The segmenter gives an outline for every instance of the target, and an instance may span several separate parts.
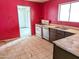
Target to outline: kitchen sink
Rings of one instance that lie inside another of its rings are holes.
[[[66,27],[55,27],[55,28],[63,30],[68,30],[70,28]]]

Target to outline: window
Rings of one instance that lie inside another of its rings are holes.
[[[64,21],[75,22],[79,22],[79,2],[71,2],[73,3],[60,4],[59,7],[59,11],[58,20],[60,21]]]
[[[70,5],[71,4],[61,4],[59,8],[60,9],[59,20],[60,21],[68,21],[69,17]]]
[[[71,6],[70,18],[70,22],[79,22],[79,2],[75,2],[77,3],[72,3]]]

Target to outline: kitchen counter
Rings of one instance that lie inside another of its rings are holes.
[[[70,26],[60,25],[55,24],[52,24],[48,25],[41,25],[41,26],[50,28],[59,30],[72,33],[77,34],[79,34],[79,28]],[[64,29],[65,28],[67,29]]]
[[[79,35],[75,34],[77,35],[73,35],[59,40],[53,41],[53,43],[54,43],[61,48],[75,55],[79,57]]]
[[[65,38],[54,41],[52,42],[61,48],[79,57],[79,28],[70,26],[59,25],[55,24],[51,24],[49,25],[42,25],[42,26],[55,29],[68,32],[73,33],[75,34],[70,36],[69,36]],[[63,29],[63,27],[66,27],[68,29]],[[59,29],[59,27],[60,27],[60,28]]]

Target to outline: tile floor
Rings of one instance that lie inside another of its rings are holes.
[[[34,36],[31,37],[26,39],[19,39],[6,44],[0,47],[0,59],[53,59],[53,44],[50,43],[45,40],[39,38]]]

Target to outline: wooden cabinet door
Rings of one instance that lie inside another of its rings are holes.
[[[67,37],[73,35],[74,33],[65,32],[65,37]]]
[[[61,39],[65,37],[65,35],[64,31],[58,30],[56,30],[56,40]]]
[[[50,30],[49,36],[49,40],[50,42],[55,41],[56,37],[56,30],[55,29],[51,29],[50,27],[49,32]]]
[[[54,50],[53,59],[79,59],[79,57],[76,56],[70,53],[59,47],[54,44]]]

